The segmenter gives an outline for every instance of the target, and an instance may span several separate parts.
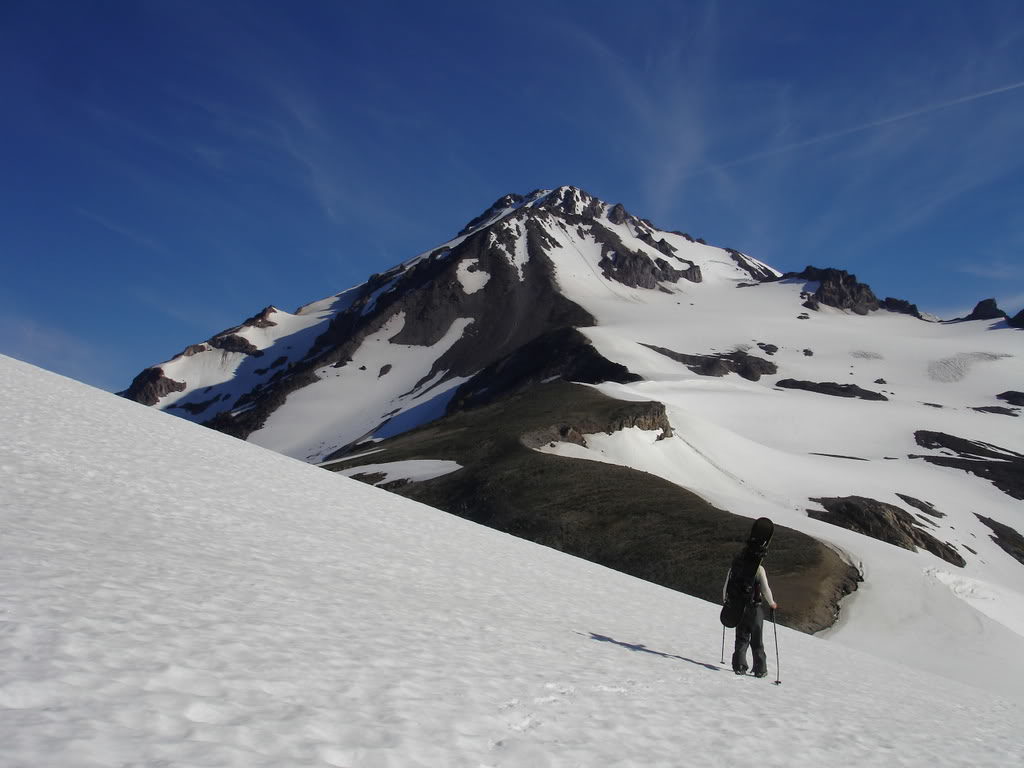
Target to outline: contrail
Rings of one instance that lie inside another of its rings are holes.
[[[911,111],[879,119],[860,125],[828,133],[753,154],[704,169],[706,171],[726,169],[765,158],[782,154],[816,144],[934,112],[954,106],[1006,92],[1024,88],[1024,80],[1008,85],[930,105]]]

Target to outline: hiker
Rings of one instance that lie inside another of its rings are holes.
[[[762,632],[766,604],[774,611],[777,607],[767,580],[766,573],[761,561],[767,552],[770,531],[765,535],[759,530],[755,529],[740,554],[735,558],[727,576],[723,590],[723,603],[739,614],[736,626],[734,653],[732,657],[732,669],[739,676],[748,671],[747,656],[748,647],[753,650],[753,672],[756,677],[764,677],[768,674]]]

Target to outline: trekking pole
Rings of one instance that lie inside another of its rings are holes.
[[[776,666],[777,672],[777,678],[775,682],[776,685],[781,685],[778,642],[777,631],[777,625],[775,619],[775,609],[773,608],[771,612],[771,619],[772,619],[775,642],[777,662]]]
[[[722,633],[722,649],[721,662],[724,666],[724,657],[725,639],[726,629],[723,624]]]

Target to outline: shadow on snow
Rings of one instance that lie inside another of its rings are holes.
[[[598,641],[611,643],[635,652],[642,652],[660,656],[665,658],[676,659],[700,666],[713,671],[722,671],[719,666],[698,661],[678,655],[666,653],[650,649],[642,644],[633,644],[619,641],[607,636],[591,632],[589,635],[591,639]],[[583,633],[576,633],[585,636]]]

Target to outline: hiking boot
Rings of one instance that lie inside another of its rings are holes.
[[[734,669],[734,674],[739,675],[745,675],[747,671],[747,667],[741,667],[743,668]]]
[[[753,674],[758,678],[762,678],[767,676],[767,671],[757,671]]]

